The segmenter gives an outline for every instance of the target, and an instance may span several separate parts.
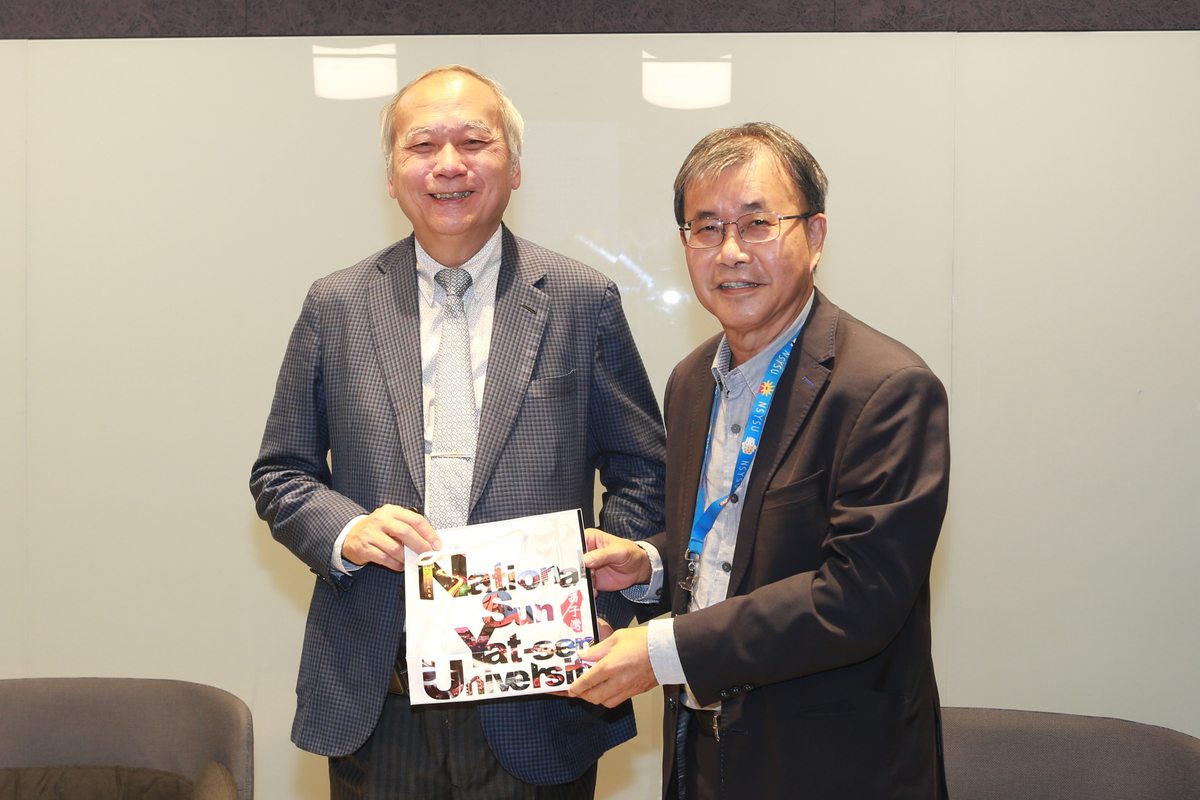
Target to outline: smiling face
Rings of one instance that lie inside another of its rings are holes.
[[[796,318],[814,288],[812,276],[821,255],[826,228],[825,214],[816,214],[807,220],[787,220],[780,222],[778,238],[767,242],[746,244],[731,224],[723,243],[717,247],[685,250],[689,272],[697,300],[721,322],[736,362],[741,364],[761,351]],[[684,199],[685,220],[710,217],[730,222],[750,212],[769,211],[785,216],[808,212],[808,206],[775,157],[763,151],[749,162],[730,166],[712,178],[698,179],[686,188]]]
[[[504,136],[497,97],[489,87],[469,75],[454,72],[432,74],[409,89],[395,106],[395,144],[388,176],[389,192],[412,224],[417,239],[429,254],[444,266],[461,266],[481,249],[500,224],[512,191],[520,186],[520,166],[512,163]]]

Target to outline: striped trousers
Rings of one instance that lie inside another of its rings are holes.
[[[348,756],[330,759],[331,800],[569,800],[593,800],[597,766],[593,764],[579,779],[565,784],[543,786],[527,783],[511,775],[497,760],[485,738],[476,705],[457,703],[412,707],[406,696],[389,693],[375,731],[359,750]]]

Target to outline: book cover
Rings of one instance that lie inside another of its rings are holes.
[[[576,656],[597,640],[596,615],[591,580],[582,562],[586,547],[582,514],[579,509],[438,531],[444,548],[418,556],[406,548],[405,587],[409,696],[412,704],[463,702],[562,691],[589,667]]]

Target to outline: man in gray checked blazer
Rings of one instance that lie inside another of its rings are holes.
[[[404,614],[401,580],[404,544],[420,553],[440,543],[425,516],[435,368],[446,293],[431,277],[445,267],[467,270],[473,281],[463,296],[479,422],[470,491],[470,524],[581,507],[591,525],[595,469],[608,490],[600,516],[604,530],[641,539],[663,527],[664,436],[659,410],[623,313],[615,284],[590,268],[514,236],[501,222],[511,191],[520,185],[520,116],[494,82],[462,66],[433,69],[406,86],[384,109],[383,139],[390,192],[414,226],[414,235],[312,285],[289,344],[250,488],[273,535],[317,574],[299,674],[293,741],[306,750],[330,756],[331,794],[336,798],[591,798],[597,758],[635,733],[630,704],[610,710],[570,698],[550,696],[413,708],[392,670],[403,640]],[[600,597],[599,612],[620,627],[623,604]]]

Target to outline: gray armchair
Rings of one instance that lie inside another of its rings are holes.
[[[0,679],[0,797],[71,796],[83,773],[88,795],[95,796],[97,784],[126,800],[135,797],[190,797],[194,785],[196,800],[253,800],[253,737],[250,710],[234,695],[213,687],[181,681],[113,678]],[[75,769],[71,774],[34,772],[29,769],[85,766],[99,768],[90,772]],[[50,781],[58,788],[48,791],[43,786]],[[39,781],[44,788],[32,791]]]
[[[951,800],[1192,800],[1200,799],[1200,740],[1166,728],[1116,719],[1044,712],[948,707],[942,709],[947,786]]]

